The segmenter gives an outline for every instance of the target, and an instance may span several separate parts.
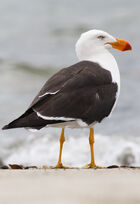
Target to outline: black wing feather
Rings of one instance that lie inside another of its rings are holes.
[[[77,119],[81,119],[88,124],[90,124],[96,121],[100,122],[104,117],[108,116],[116,100],[117,84],[112,82],[112,78],[110,72],[102,68],[99,64],[88,61],[83,61],[69,67],[62,69],[50,78],[43,87],[39,93],[35,98],[28,109],[24,114],[4,128],[5,129],[19,127],[30,127],[39,129],[49,124],[53,124],[55,123],[66,122],[61,120],[45,120],[37,116],[36,112],[44,116],[49,117],[61,117]],[[58,91],[56,94],[49,94],[45,95],[45,93],[52,93]]]

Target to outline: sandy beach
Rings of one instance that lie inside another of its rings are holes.
[[[123,204],[127,203],[136,204],[140,203],[140,170],[138,169],[78,169],[59,170],[51,169],[35,169],[37,170],[32,169],[30,170],[0,170],[0,203],[3,204],[43,204],[53,204],[57,203],[66,204],[93,204],[99,203],[112,204],[116,203]]]

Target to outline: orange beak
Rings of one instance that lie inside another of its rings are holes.
[[[132,49],[131,45],[127,42],[127,41],[116,38],[116,42],[112,42],[106,43],[112,45],[112,47],[121,51],[133,50]]]

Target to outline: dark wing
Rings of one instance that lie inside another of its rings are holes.
[[[39,129],[49,124],[64,122],[71,120],[80,119],[88,124],[88,125],[96,121],[100,122],[104,117],[108,116],[116,100],[117,84],[112,82],[112,80],[110,72],[100,67],[100,65],[92,62],[86,61],[82,61],[70,67],[61,70],[48,80],[42,89],[33,101],[28,110],[19,118],[6,127],[5,129],[15,127],[30,127]]]
[[[116,83],[112,83],[112,78],[109,72],[101,68],[98,64],[92,63],[86,63],[80,71],[71,78],[65,84],[58,93],[51,97],[47,100],[43,100],[39,103],[34,106],[33,109],[39,115],[44,117],[42,118],[48,117],[61,118],[63,117],[73,119],[80,119],[87,123],[88,125],[96,121],[100,122],[104,117],[108,116],[113,106],[116,99],[117,85]]]

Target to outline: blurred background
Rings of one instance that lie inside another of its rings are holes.
[[[136,0],[110,0],[106,1],[98,0],[83,0],[79,1],[71,0],[66,1],[62,0],[0,0],[0,127],[1,127],[17,117],[24,112],[47,79],[58,70],[77,62],[75,51],[75,44],[81,33],[91,29],[99,29],[104,30],[116,37],[126,40],[133,46],[133,52],[120,52],[116,50],[111,50],[118,63],[121,75],[121,92],[118,104],[111,118],[106,120],[95,128],[96,140],[95,146],[96,164],[101,165],[121,164],[126,165],[140,165],[140,93],[139,89],[140,85],[140,59],[140,38],[140,1]],[[5,131],[0,130],[0,157],[1,165],[4,164],[16,163],[26,165],[35,165],[39,166],[56,164],[59,150],[59,138],[61,130],[49,128],[33,133],[29,132],[24,129],[16,129]],[[63,162],[67,165],[81,166],[90,162],[90,154],[88,140],[89,130],[85,129],[81,130],[75,129],[66,129],[65,135],[67,140],[64,145],[63,156]]]

